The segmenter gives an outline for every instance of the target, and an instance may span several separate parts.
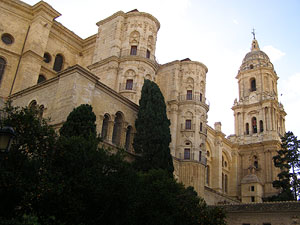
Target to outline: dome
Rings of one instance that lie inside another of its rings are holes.
[[[243,60],[242,64],[240,68],[241,71],[246,70],[248,70],[260,67],[264,67],[273,69],[273,64],[271,63],[269,58],[268,55],[264,52],[260,50],[258,43],[256,39],[253,39],[252,43],[252,47],[250,52],[246,54],[246,55]]]
[[[258,177],[254,174],[249,174],[244,177],[243,178],[241,181],[242,184],[253,183],[261,183]]]

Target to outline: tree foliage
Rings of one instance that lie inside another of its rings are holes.
[[[33,212],[33,204],[38,201],[44,190],[45,185],[44,181],[47,174],[46,168],[48,163],[48,160],[53,152],[56,139],[56,135],[53,129],[48,125],[46,120],[39,118],[39,112],[35,109],[12,107],[10,102],[8,102],[5,108],[1,113],[2,117],[1,126],[10,126],[15,130],[16,136],[9,152],[0,154],[0,221],[10,220],[12,218],[20,218],[25,221],[30,217],[22,216]],[[16,220],[14,223],[17,224]]]
[[[140,106],[135,124],[136,130],[136,134],[134,138],[133,146],[136,152],[141,154],[141,157],[136,162],[137,167],[143,171],[147,171],[151,169],[163,169],[168,171],[171,176],[172,176],[174,169],[171,155],[169,145],[171,141],[170,127],[170,122],[166,114],[166,107],[164,98],[158,86],[153,82],[149,80],[145,80],[142,90],[141,98],[139,102]]]
[[[275,167],[280,168],[280,172],[278,175],[278,180],[273,181],[273,187],[280,189],[280,193],[276,196],[271,197],[269,200],[274,201],[293,200],[297,200],[300,195],[300,177],[299,179],[300,173],[300,151],[299,153],[300,142],[297,138],[292,132],[287,132],[282,138],[281,149],[277,151],[277,155],[273,157]]]
[[[68,115],[67,120],[63,125],[60,130],[60,135],[68,137],[75,136],[82,136],[86,138],[92,135],[92,139],[96,137],[96,127],[95,120],[96,122],[96,117],[92,110],[92,106],[87,104],[83,104],[78,107],[73,109],[73,111]]]
[[[0,155],[0,225],[75,225],[90,225],[107,224],[138,225],[142,224],[157,225],[164,224],[196,225],[225,224],[225,215],[222,209],[208,207],[202,199],[198,197],[193,188],[185,188],[172,177],[168,170],[158,169],[137,172],[132,165],[124,160],[124,152],[120,151],[115,154],[111,154],[106,150],[98,147],[99,140],[95,132],[92,108],[87,106],[88,112],[84,110],[79,113],[91,114],[81,123],[75,123],[71,118],[77,118],[82,116],[75,115],[68,117],[62,135],[58,138],[51,127],[47,125],[46,121],[39,119],[38,113],[27,108],[20,109],[9,107],[6,109],[8,117],[2,122],[6,125],[11,125],[16,130],[18,137],[11,150],[8,154]],[[86,136],[78,133],[80,127]]]

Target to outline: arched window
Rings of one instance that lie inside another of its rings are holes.
[[[254,156],[253,159],[253,166],[256,168],[258,168],[258,160],[257,156]]]
[[[210,167],[208,164],[206,167],[206,183],[209,187],[210,183]]]
[[[264,128],[263,127],[263,122],[264,121],[260,120],[260,132],[263,132]]]
[[[120,112],[119,112],[117,113],[116,114],[116,115],[114,123],[112,139],[112,143],[113,143],[119,146],[120,145],[121,137],[122,130],[123,118]]]
[[[256,117],[253,117],[252,120],[252,125],[253,133],[257,133],[257,122]]]
[[[225,189],[225,182],[224,173],[222,173],[222,189],[223,193]]]
[[[103,120],[101,133],[101,137],[105,140],[107,139],[108,130],[109,116],[106,114],[105,113]]]
[[[251,87],[251,91],[256,91],[256,82],[255,78],[252,78],[250,81]]]
[[[130,146],[131,138],[132,127],[130,126],[128,126],[126,131],[126,135],[125,148],[127,151],[130,150]]]
[[[225,193],[229,192],[228,191],[228,177],[225,173],[224,178],[224,185]]]
[[[32,100],[29,105],[28,107],[33,110],[36,110],[37,108],[37,102],[34,100]]]
[[[43,61],[47,63],[49,63],[51,60],[51,55],[50,54],[46,52],[45,54],[44,52],[44,60]]]
[[[43,106],[45,105],[40,105],[38,115],[40,119],[42,119],[45,107]]]
[[[57,72],[61,71],[63,66],[63,56],[61,54],[57,54],[55,58],[53,69],[54,70]]]
[[[2,78],[5,71],[6,63],[5,59],[1,57],[0,58],[0,83],[2,80]]]
[[[249,123],[246,123],[246,135],[249,135]]]
[[[38,78],[37,84],[38,83],[40,83],[46,80],[45,76],[41,74],[40,74]]]

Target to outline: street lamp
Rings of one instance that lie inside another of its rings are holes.
[[[10,149],[11,144],[13,139],[15,135],[15,133],[12,127],[2,127],[4,128],[0,128],[0,152],[8,152]]]

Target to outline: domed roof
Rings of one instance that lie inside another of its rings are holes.
[[[253,174],[249,174],[244,177],[243,178],[241,181],[242,184],[253,183],[261,183],[259,177],[258,179],[257,175]]]
[[[269,58],[267,54],[264,52],[260,50],[258,43],[256,39],[253,39],[252,43],[251,52],[247,53],[243,60],[242,64],[240,68],[241,71],[245,70],[252,69],[259,67],[268,67],[273,69],[273,64],[271,63]]]

